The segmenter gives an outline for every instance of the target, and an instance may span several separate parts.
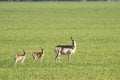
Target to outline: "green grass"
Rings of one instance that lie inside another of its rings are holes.
[[[13,2],[14,3],[8,2],[1,2],[0,5],[0,80],[119,80],[120,78],[120,3],[116,3],[110,2],[111,3],[101,2],[90,2],[86,3],[76,2],[19,2],[21,3]],[[55,53],[52,49],[58,44],[71,44],[70,37],[72,36],[77,38],[77,49],[75,54],[71,56],[71,60],[69,63],[67,60],[67,56],[62,55],[59,62],[55,62]],[[31,56],[32,52],[36,51],[40,51],[40,48],[45,48],[45,55],[43,59],[43,62],[39,63],[39,60],[34,64]],[[20,64],[14,65],[14,54],[22,54],[22,49],[25,49],[27,53],[27,56],[24,64]]]

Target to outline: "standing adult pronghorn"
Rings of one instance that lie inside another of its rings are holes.
[[[57,45],[54,49],[54,50],[56,53],[55,61],[56,60],[58,60],[59,59],[61,54],[66,55],[68,55],[68,62],[70,59],[71,54],[74,54],[76,50],[76,40],[71,37],[72,45]]]

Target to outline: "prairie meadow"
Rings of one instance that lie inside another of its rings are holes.
[[[120,2],[0,2],[0,80],[119,80],[120,78]],[[67,55],[61,55],[60,61],[55,61],[55,57],[56,55],[53,49],[56,45],[60,44],[71,45],[71,36],[77,39],[77,46],[76,53],[71,56],[71,60],[67,61]],[[42,62],[37,61],[33,62],[32,56],[32,52],[40,51],[42,47],[45,49],[45,54]],[[27,55],[24,64],[22,64],[19,62],[15,65],[14,55],[18,54],[22,54],[24,49],[27,53]]]

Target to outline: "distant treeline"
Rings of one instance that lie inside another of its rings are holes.
[[[120,1],[120,0],[0,0],[1,1],[12,1],[10,2],[15,1],[19,1],[17,2],[22,1]]]

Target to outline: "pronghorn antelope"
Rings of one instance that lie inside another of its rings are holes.
[[[41,52],[33,52],[32,56],[35,62],[36,58],[38,58],[40,59],[41,62],[44,55],[44,49],[41,49]]]
[[[71,37],[72,45],[57,45],[54,49],[54,50],[56,53],[55,61],[56,60],[58,60],[59,59],[61,54],[66,55],[68,55],[68,62],[70,59],[71,54],[74,54],[76,50],[76,40]]]
[[[23,49],[23,54],[21,55],[15,55],[15,65],[18,61],[22,61],[20,62],[23,63],[26,57],[26,53]]]

